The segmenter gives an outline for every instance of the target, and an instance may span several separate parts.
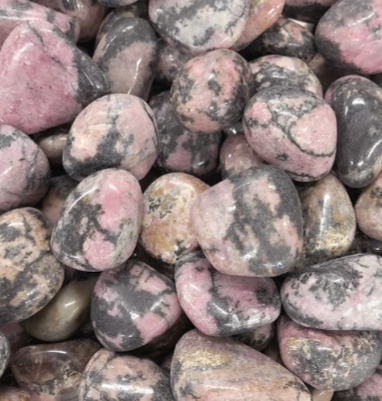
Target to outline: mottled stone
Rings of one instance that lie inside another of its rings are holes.
[[[153,362],[147,359],[138,358],[130,355],[119,355],[106,349],[102,349],[93,356],[85,370],[80,387],[79,401],[121,400],[148,401],[173,401],[169,379],[161,368]]]
[[[349,69],[361,74],[377,74],[382,72],[382,37],[380,33],[382,21],[382,3],[378,0],[341,0],[336,2],[320,20],[315,33],[316,43],[318,50],[328,61],[334,65],[345,69]]]
[[[251,90],[252,76],[249,65],[241,56],[231,50],[218,50],[192,59],[185,64],[174,81],[171,90],[171,102],[180,121],[184,126],[193,132],[199,133],[212,133],[228,127],[236,122],[241,118],[244,107],[249,98]]]
[[[78,390],[83,373],[89,360],[100,347],[98,343],[88,339],[81,339],[59,343],[29,346],[19,350],[12,365],[12,371],[19,385],[31,395],[33,401],[78,401]]]
[[[29,335],[24,329],[20,323],[12,323],[10,324],[0,324],[0,331],[4,334],[8,341],[10,346],[10,356],[9,361],[12,361],[15,354],[19,349],[27,345],[31,341],[31,337]]]
[[[162,176],[152,183],[144,193],[143,206],[143,215],[140,240],[141,245],[150,256],[165,263],[173,265],[181,256],[192,252],[198,249],[198,242],[192,229],[191,223],[191,219],[189,215],[192,205],[197,198],[201,194],[210,187],[200,180],[190,175],[182,173],[172,173]]]
[[[154,27],[161,37],[165,39],[169,45],[179,48],[179,50],[195,55],[217,49],[227,49],[234,45],[240,37],[245,28],[250,8],[250,0],[210,0],[206,2],[205,0],[180,0],[175,3],[171,0],[151,0],[149,3],[149,17]]]
[[[132,254],[137,243],[142,216],[142,193],[138,182],[129,172],[119,169],[107,169],[96,173],[83,180],[70,194],[66,200],[58,220],[54,227],[51,240],[52,249],[57,258],[67,266],[79,270],[93,272],[111,269],[126,261]]]
[[[324,178],[313,183],[303,184],[298,187],[302,207],[304,226],[304,241],[303,252],[299,261],[296,267],[308,266],[319,263],[345,255],[351,245],[355,235],[356,227],[355,215],[352,203],[343,184],[331,173]]]
[[[20,25],[12,31],[3,45],[0,54],[0,123],[11,125],[27,134],[31,134],[72,121],[80,112],[83,108],[107,91],[108,85],[105,77],[101,70],[92,63],[91,59],[80,50],[56,27],[49,23],[41,21],[32,21]]]
[[[264,278],[229,276],[215,270],[201,252],[196,252],[185,256],[177,262],[175,273],[175,283],[180,305],[196,328],[206,335],[221,337],[235,335],[274,322],[280,314],[281,304],[276,286],[272,279]]]
[[[350,247],[347,253],[347,255],[363,253],[370,253],[382,256],[382,241],[375,240],[365,235],[361,231],[357,230],[356,234]]]
[[[253,75],[253,89],[254,93],[267,88],[274,86],[295,87],[312,93],[319,97],[323,96],[322,86],[315,74],[304,61],[294,57],[289,57],[277,55],[268,55],[255,60],[250,63],[251,70]]]
[[[113,351],[130,351],[145,345],[168,330],[177,320],[182,312],[175,291],[175,286],[172,281],[146,264],[130,259],[127,263],[115,269],[102,273],[94,290],[91,307],[91,317],[94,330],[98,339],[104,346]]]
[[[1,377],[5,370],[8,364],[10,356],[10,345],[8,340],[6,336],[0,330],[0,377]]]
[[[44,198],[43,198],[40,210],[49,220],[53,227],[56,222],[61,212],[63,206],[67,198],[72,191],[79,183],[70,177],[66,175],[52,178],[50,182],[50,186],[49,190]]]
[[[22,389],[16,387],[12,387],[4,386],[0,388],[0,399],[3,401],[32,401],[32,399],[28,392]]]
[[[325,101],[311,93],[295,88],[275,86],[257,93],[247,105],[244,114],[244,130],[247,140],[256,153],[267,162],[283,169],[295,180],[306,182],[318,180],[328,174],[331,169],[335,159],[337,136],[336,116],[331,108]]]
[[[264,166],[257,168],[252,168],[237,174],[219,183],[200,195],[193,205],[191,212],[192,225],[200,246],[213,267],[224,274],[243,276],[266,277],[278,276],[290,270],[294,265],[302,249],[302,219],[300,203],[296,189],[286,173],[276,167]]]
[[[194,329],[183,336],[176,346],[171,367],[171,383],[175,401],[207,400],[212,401],[228,400],[265,401],[311,401],[310,392],[300,380],[284,368],[259,352],[243,344],[227,338],[222,339],[205,336]]]
[[[43,198],[47,191],[49,186],[50,170],[48,160],[42,150],[25,134],[10,126],[0,124],[0,213],[19,207],[29,205],[34,205]]]
[[[220,151],[220,166],[223,180],[236,174],[246,170],[252,167],[260,167],[264,161],[257,155],[251,147],[243,134],[237,134],[228,137],[223,144]]]
[[[98,171],[109,168],[119,168],[129,171],[138,181],[144,178],[156,160],[158,152],[158,145],[157,130],[153,112],[146,102],[135,96],[124,94],[113,94],[98,99],[83,110],[75,120],[70,130],[63,156],[63,165],[67,173],[76,180],[80,180]]]
[[[347,256],[320,264],[307,267],[286,278],[281,289],[281,295],[284,309],[293,320],[302,326],[326,330],[382,330],[382,301],[380,296],[379,289],[382,284],[382,258],[376,255],[361,254],[357,255]]]
[[[170,92],[166,91],[152,98],[150,104],[153,110],[158,127],[159,145],[159,154],[156,163],[156,167],[165,172],[182,172],[198,176],[202,176],[208,174],[216,168],[218,163],[219,148],[221,140],[221,133],[219,132],[206,135],[191,132],[181,124],[178,120],[170,102]]]
[[[371,376],[380,363],[382,356],[382,334],[377,331],[329,331],[306,328],[295,323],[286,316],[279,318],[277,330],[281,356],[287,368],[303,381],[320,390],[341,391],[357,386]]]
[[[294,18],[298,20],[317,23],[320,19],[331,6],[339,0],[285,0],[285,6],[283,11],[283,15],[287,17]]]
[[[52,253],[49,244],[49,237],[51,228],[48,220],[39,210],[32,208],[24,208],[13,210],[0,216],[0,324],[5,324],[19,322],[31,316],[40,310],[55,296],[62,284],[64,276],[63,268]]]
[[[240,341],[254,349],[258,351],[263,351],[269,344],[273,337],[275,333],[275,323],[270,323],[272,324],[267,324],[256,329],[236,335],[235,338]]]
[[[158,48],[157,39],[154,31],[148,22],[140,18],[123,18],[115,22],[107,32],[101,37],[94,54],[93,60],[106,75],[110,83],[110,93],[125,93],[147,99],[155,74],[158,52]]]
[[[316,53],[315,40],[313,34],[306,28],[287,18],[280,17],[276,22],[253,42],[247,49],[251,53],[259,54],[263,55],[274,54],[298,58],[308,62],[313,59]]]
[[[380,111],[382,107],[382,89],[368,79],[354,75],[341,78],[330,86],[325,97],[335,112],[338,126],[338,150],[334,168],[339,178],[344,184],[353,188],[363,188],[372,182],[382,170],[382,132],[380,128],[382,124],[382,115]]]

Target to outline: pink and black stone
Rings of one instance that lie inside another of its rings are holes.
[[[91,59],[80,50],[56,27],[48,22],[40,21],[32,21],[20,25],[12,31],[4,43],[0,53],[0,123],[13,126],[27,134],[31,134],[72,121],[84,107],[105,93],[108,89],[108,84],[102,71],[92,63]]]
[[[176,295],[174,283],[169,279],[146,264],[130,259],[127,263],[115,269],[102,273],[94,289],[91,307],[91,318],[94,331],[99,341],[108,349],[119,352],[134,350],[148,343],[168,330],[177,320],[181,314],[181,309]]]
[[[234,338],[240,341],[254,349],[258,351],[263,351],[270,343],[275,333],[275,327],[276,327],[275,323],[270,323],[272,324],[267,324],[256,329],[239,334],[234,336]]]
[[[178,120],[170,102],[170,92],[166,91],[152,98],[150,104],[153,110],[158,129],[159,143],[159,153],[155,166],[164,172],[182,172],[197,176],[202,176],[211,172],[217,167],[219,150],[221,139],[221,133],[218,132],[207,135],[194,133],[185,128]]]
[[[319,330],[301,326],[283,315],[278,322],[278,338],[281,356],[285,365],[289,370],[306,383],[319,390],[336,391],[345,390],[359,385],[372,375],[380,363],[382,356],[382,334],[378,331],[341,331]]]
[[[361,188],[365,187],[375,180],[378,175],[382,170],[382,133],[380,129],[382,122],[382,116],[380,112],[382,105],[382,90],[378,85],[363,77],[351,75],[337,80],[328,88],[325,98],[329,103],[335,112],[338,125],[338,149],[334,168],[340,180],[346,185],[353,188]]]
[[[252,277],[271,277],[280,275],[289,271],[294,265],[302,250],[302,217],[300,203],[296,189],[287,174],[277,167],[265,165],[261,167],[255,167],[234,175],[212,187],[200,195],[194,203],[191,210],[191,220],[196,237],[204,253],[214,268],[224,274]]]
[[[302,326],[326,330],[382,330],[382,301],[378,290],[382,284],[382,258],[376,255],[366,254],[359,254],[344,257],[301,269],[298,273],[288,276],[281,287],[281,296],[284,309],[291,319]]]
[[[78,401],[134,400],[135,401],[172,401],[173,397],[171,391],[169,378],[159,366],[149,359],[138,358],[131,355],[121,355],[110,351],[106,349],[100,349],[92,358],[87,365],[80,384]]]
[[[320,19],[331,6],[339,0],[285,0],[285,6],[283,10],[283,15],[287,17],[297,19],[295,20],[317,23]]]
[[[10,345],[8,340],[6,336],[0,331],[0,377],[2,376],[4,372],[7,367],[10,357]]]
[[[180,303],[184,311],[197,329],[206,335],[221,337],[234,335],[245,332],[273,322],[278,318],[281,308],[281,301],[275,284],[271,278],[264,278],[229,276],[216,271],[200,251],[185,256],[177,262],[175,273],[175,284]]]

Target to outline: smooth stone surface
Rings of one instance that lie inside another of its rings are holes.
[[[47,157],[51,166],[58,167],[62,167],[62,157],[65,146],[70,128],[70,124],[65,124],[60,126],[49,129],[41,132],[34,135],[34,139],[37,144],[43,151]]]
[[[359,0],[355,2],[352,0],[340,0],[330,8],[320,20],[315,33],[316,43],[318,50],[331,64],[345,69],[349,69],[361,74],[377,74],[382,72],[382,37],[379,32],[382,21],[382,5],[380,1],[376,0]]]
[[[348,194],[344,186],[333,174],[329,174],[324,178],[313,183],[300,185],[298,188],[302,208],[304,225],[304,243],[302,255],[296,267],[308,266],[319,263],[345,255],[351,245],[355,235],[356,227],[356,223],[354,209]]]
[[[0,216],[0,324],[5,324],[19,322],[31,316],[40,310],[56,295],[62,284],[64,277],[64,272],[62,266],[52,253],[49,244],[49,239],[51,228],[48,220],[39,210],[32,208],[23,208],[13,210]]]
[[[236,174],[246,170],[252,167],[259,167],[262,165],[263,161],[254,151],[243,134],[237,134],[228,137],[224,142],[220,150],[220,166],[223,180]]]
[[[137,96],[147,100],[152,82],[154,78],[158,54],[158,48],[157,39],[154,31],[148,22],[140,18],[130,17],[121,19],[111,26],[110,30],[105,33],[101,38],[95,50],[93,60],[98,67],[104,72],[110,83],[110,93],[124,93]]]
[[[0,377],[1,377],[5,370],[8,364],[10,357],[10,345],[8,340],[1,330],[0,333]]]
[[[4,43],[0,53],[0,123],[11,125],[27,134],[31,134],[72,121],[84,107],[105,93],[108,89],[108,84],[102,71],[57,28],[53,25],[42,21],[33,21],[20,25],[14,29]]]
[[[210,187],[200,180],[190,175],[182,173],[171,173],[160,177],[150,185],[144,193],[143,202],[143,215],[140,239],[140,243],[148,254],[154,258],[168,264],[175,264],[178,259],[183,255],[190,253],[198,249],[198,242],[193,231],[191,224],[191,219],[189,214],[194,201]]]
[[[201,0],[194,1],[188,0],[180,0],[175,3],[171,0],[151,0],[149,3],[149,12],[150,20],[154,27],[161,37],[165,39],[169,45],[176,47],[180,50],[195,55],[217,49],[227,49],[234,45],[240,37],[245,28],[250,8],[250,0],[212,0],[208,2]]]
[[[3,401],[32,401],[32,399],[28,392],[22,389],[16,387],[12,387],[4,386],[0,388],[0,399]]]
[[[284,363],[289,370],[302,380],[317,389],[335,391],[345,390],[357,386],[371,376],[380,363],[382,356],[382,334],[377,331],[328,331],[306,328],[295,323],[286,316],[282,316],[278,322],[278,337],[281,356]]]
[[[63,206],[67,198],[72,191],[79,183],[70,177],[66,175],[52,178],[50,182],[50,187],[45,197],[43,198],[40,210],[49,220],[53,227],[56,222],[61,212]]]
[[[149,103],[154,113],[158,129],[159,145],[159,154],[155,164],[162,172],[182,172],[197,176],[202,176],[208,174],[217,167],[219,150],[221,139],[221,133],[219,132],[207,135],[194,133],[185,128],[178,120],[170,102],[170,91],[165,91],[158,95],[153,97]]]
[[[382,89],[368,79],[354,75],[341,78],[330,86],[325,97],[335,112],[338,125],[338,150],[334,167],[338,176],[345,185],[354,188],[362,188],[370,184],[382,170],[382,133],[380,129],[382,122],[382,116],[380,112],[382,105]]]
[[[243,122],[241,121],[238,122],[224,129],[223,132],[225,136],[226,137],[233,136],[231,135],[243,134],[244,132]]]
[[[83,376],[80,387],[79,401],[112,400],[159,401],[173,401],[169,379],[161,368],[153,362],[147,359],[138,358],[130,355],[120,355],[105,349],[100,349],[93,357],[90,361]]]
[[[320,19],[330,7],[339,0],[285,0],[285,6],[283,12],[284,16],[296,19],[302,21],[312,22],[317,23]]]
[[[109,168],[119,168],[129,171],[138,181],[144,178],[156,160],[158,153],[158,145],[157,130],[153,112],[146,102],[137,97],[124,94],[113,94],[98,99],[83,110],[72,124],[63,156],[63,165],[67,173],[76,180],[81,180],[95,172]]]
[[[266,89],[274,86],[295,87],[312,93],[319,97],[323,97],[323,93],[321,84],[313,72],[305,62],[297,58],[278,55],[269,55],[257,59],[251,62],[250,65],[253,76],[253,92],[255,93],[263,89]]]
[[[311,401],[310,393],[303,383],[290,372],[264,355],[245,345],[227,338],[223,339],[208,337],[194,330],[184,335],[176,346],[171,367],[171,383],[175,401],[190,401],[196,399],[214,401],[231,401],[239,399],[249,401]]]
[[[162,334],[176,322],[182,312],[176,295],[174,282],[144,263],[131,259],[127,263],[113,270],[102,273],[94,289],[91,307],[91,317],[94,331],[99,341],[107,348],[113,351],[129,351],[141,347]]]
[[[278,166],[287,172],[296,181],[308,182],[317,180],[328,174],[334,163],[336,151],[337,133],[336,117],[332,109],[325,101],[311,93],[295,88],[286,88],[278,86],[258,92],[246,106],[244,114],[244,132],[249,143],[258,155],[270,164]]]
[[[252,76],[249,65],[241,56],[231,50],[217,50],[192,59],[183,66],[173,83],[171,90],[171,102],[182,124],[192,132],[211,133],[226,128],[235,123],[241,118],[244,107],[249,98],[251,91]]]
[[[258,351],[263,351],[269,344],[273,337],[275,333],[275,323],[270,323],[272,324],[267,324],[256,329],[236,335],[233,337],[254,349]]]
[[[100,347],[98,343],[88,339],[80,339],[71,341],[59,343],[29,346],[19,350],[12,365],[12,371],[19,385],[31,395],[33,401],[78,401],[78,390],[83,372],[89,360]]]
[[[43,198],[47,191],[49,186],[50,171],[48,159],[40,148],[25,134],[10,126],[4,125],[0,125],[0,158],[1,162],[0,169],[0,213],[5,212],[18,207],[35,204]]]
[[[253,42],[247,49],[250,53],[257,53],[262,55],[275,54],[298,58],[306,62],[312,60],[316,53],[315,40],[313,34],[306,28],[287,18],[280,17],[276,22]]]
[[[29,335],[24,329],[20,323],[12,323],[10,324],[0,324],[0,332],[2,332],[8,340],[10,348],[10,355],[9,362],[13,360],[15,353],[21,348],[27,345],[31,341],[31,337]]]
[[[131,256],[137,243],[142,216],[142,193],[138,181],[127,171],[119,169],[107,169],[96,173],[83,180],[70,194],[66,200],[52,233],[51,242],[52,249],[56,257],[67,266],[79,270],[91,272],[101,271],[117,267]]]
[[[235,335],[273,322],[278,318],[281,308],[281,301],[275,284],[271,278],[240,277],[224,275],[215,270],[201,252],[196,252],[185,256],[178,261],[175,270],[175,281],[178,298],[183,310],[197,329],[205,335],[221,337]]]
[[[224,274],[253,277],[268,277],[277,276],[287,272],[293,267],[302,249],[302,219],[300,203],[296,189],[286,173],[276,167],[264,166],[257,168],[252,168],[237,174],[217,184],[205,192],[194,202],[191,212],[192,226],[200,246],[213,267]]]
[[[74,0],[69,1],[65,0],[32,0],[35,2],[51,9],[57,10],[75,19],[80,24],[80,35],[79,39],[82,43],[88,41],[94,38],[97,33],[99,27],[106,12],[106,8],[101,5],[100,2],[93,0]]]
[[[382,258],[375,255],[360,254],[358,255],[347,256],[320,264],[308,267],[286,278],[281,289],[281,295],[284,309],[291,319],[302,326],[326,330],[382,330],[382,301],[378,290],[382,284]]]
[[[312,391],[312,401],[331,401],[334,393],[333,391],[326,391],[314,389]]]
[[[23,326],[28,333],[37,339],[48,342],[52,342],[63,341],[71,338],[80,328],[85,322],[88,317],[93,289],[98,278],[98,275],[80,272],[76,272],[72,280],[64,285],[50,302],[39,312],[23,322]]]
[[[80,31],[79,23],[75,19],[35,3],[29,0],[1,0],[0,5],[0,48],[6,39],[15,27],[25,22],[45,21],[52,23],[56,26],[72,40],[77,41],[79,37]]]

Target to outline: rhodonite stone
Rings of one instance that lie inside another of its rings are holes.
[[[326,330],[382,330],[382,314],[381,310],[382,304],[379,289],[382,284],[382,258],[376,255],[364,254],[347,256],[320,264],[307,267],[286,278],[281,289],[281,295],[284,309],[291,319],[302,326]]]
[[[230,126],[238,121],[241,116],[245,105],[249,98],[251,91],[252,77],[249,65],[241,56],[231,50],[218,50],[192,59],[183,66],[172,85],[171,92],[171,102],[180,121],[186,128],[196,133],[212,133]]]
[[[150,360],[136,357],[131,355],[120,355],[105,349],[101,349],[92,358],[86,368],[80,386],[79,401],[120,400],[149,401],[173,401],[169,379],[160,367]]]
[[[80,27],[78,21],[61,13],[40,5],[28,0],[1,0],[0,5],[0,48],[6,39],[15,27],[16,28],[20,23],[26,22],[45,21],[53,24],[74,41],[78,40],[80,32]]]
[[[53,25],[42,21],[33,21],[20,25],[14,29],[4,43],[0,53],[0,123],[11,125],[27,134],[31,134],[72,121],[80,112],[86,106],[107,91],[107,81],[102,71],[57,28]]]
[[[253,75],[253,89],[254,93],[274,86],[295,87],[312,93],[319,97],[323,97],[322,86],[318,79],[305,62],[294,57],[289,57],[277,55],[268,55],[255,60],[250,63],[251,70]]]
[[[22,206],[30,205],[34,205],[44,197],[49,187],[50,171],[48,159],[40,148],[25,134],[10,126],[0,125],[0,213]]]
[[[240,341],[254,349],[258,351],[264,350],[269,344],[273,337],[275,333],[275,325],[276,324],[272,323],[261,326],[256,329],[239,334],[234,336],[234,338]]]
[[[275,167],[266,165],[256,168],[252,168],[237,174],[215,185],[199,196],[192,206],[191,214],[192,226],[199,244],[207,258],[215,269],[224,274],[241,276],[268,277],[277,276],[287,272],[293,267],[302,249],[302,219],[300,202],[295,188],[286,173]]]
[[[263,325],[271,323],[276,320],[280,313],[281,303],[275,283],[269,278],[241,277],[224,275],[215,270],[201,252],[197,252],[185,256],[177,262],[175,273],[175,284],[180,303],[184,311],[197,329],[206,335],[222,337],[229,336],[255,329]]]
[[[324,178],[313,183],[303,184],[298,187],[302,207],[304,226],[304,243],[302,256],[296,267],[308,266],[319,263],[345,255],[352,243],[356,229],[355,213],[350,199],[344,186],[333,174],[329,174]]]
[[[302,21],[312,22],[317,23],[325,12],[334,4],[335,4],[337,0],[285,0],[285,6],[283,11],[283,15],[292,18]]]
[[[114,351],[130,351],[146,344],[169,329],[181,315],[181,309],[177,297],[174,283],[169,279],[142,262],[130,259],[127,263],[113,270],[102,273],[94,289],[91,307],[91,317],[94,330],[99,341],[106,347]]]
[[[153,112],[147,103],[137,97],[125,94],[113,94],[98,99],[83,110],[74,122],[70,130],[66,146],[63,155],[63,165],[67,173],[76,180],[80,180],[98,171],[113,167],[127,170],[139,180],[145,177],[157,158],[158,148],[157,130]]]
[[[15,387],[3,386],[1,387],[0,388],[0,399],[3,401],[32,401],[32,399],[28,392],[22,389]]]
[[[190,175],[182,173],[171,173],[160,177],[150,185],[144,193],[143,204],[143,215],[140,239],[141,244],[147,253],[155,259],[159,260],[165,263],[173,265],[181,256],[192,252],[198,249],[198,242],[193,231],[189,214],[193,203],[209,186],[200,180]]]
[[[243,344],[227,338],[218,338],[208,337],[194,330],[185,334],[178,343],[175,349],[171,369],[171,381],[174,398],[178,401],[191,401],[196,399],[214,401],[226,400],[267,401],[311,401],[310,393],[301,380],[281,366],[259,352]]]
[[[292,321],[287,316],[282,316],[278,323],[278,337],[281,356],[287,368],[303,381],[318,389],[336,391],[345,390],[357,386],[371,376],[380,363],[382,356],[382,337],[380,332],[376,331],[329,331],[306,328],[299,325]]]
[[[169,45],[176,47],[180,50],[194,55],[217,49],[227,49],[235,44],[244,30],[249,13],[250,5],[250,0],[213,0],[206,2],[202,0],[195,1],[187,0],[180,0],[175,3],[171,0],[151,0],[149,3],[149,14],[151,22],[158,33],[167,41]]]
[[[39,210],[32,208],[23,208],[13,210],[0,216],[0,324],[15,323],[26,319],[39,311],[55,296],[62,284],[64,276],[63,268],[53,255],[49,245],[49,237],[51,228],[48,220]]]
[[[92,272],[110,269],[118,266],[129,258],[133,252],[137,242],[142,216],[142,193],[138,182],[128,171],[117,169],[107,169],[94,174],[83,180],[70,194],[66,200],[60,215],[54,227],[51,240],[52,249],[57,258],[67,266],[80,270]]]
[[[194,133],[185,128],[178,120],[170,102],[170,92],[166,91],[152,98],[150,102],[158,128],[159,146],[159,154],[156,163],[156,167],[165,172],[182,172],[198,176],[202,176],[208,174],[217,167],[219,150],[221,139],[221,133],[218,132],[207,135]]]
[[[224,179],[228,178],[238,173],[246,170],[252,167],[260,167],[264,161],[257,155],[251,147],[243,134],[236,134],[228,137],[224,142],[220,151],[220,166],[223,180]]]
[[[110,83],[110,93],[124,93],[141,97],[147,100],[155,74],[158,52],[158,48],[157,39],[154,31],[148,22],[140,18],[130,17],[121,19],[111,26],[110,30],[105,33],[101,38],[95,50],[93,60],[98,67],[104,72]]]
[[[323,100],[311,93],[295,88],[286,88],[278,86],[258,92],[247,105],[244,114],[244,130],[247,140],[256,153],[267,162],[283,169],[296,181],[315,181],[327,175],[331,169],[335,159],[337,135],[336,117],[330,106]]]
[[[339,178],[345,185],[355,188],[362,188],[370,184],[382,170],[382,133],[380,129],[382,122],[382,116],[380,112],[382,105],[382,89],[366,78],[353,75],[341,78],[330,86],[325,97],[332,107],[336,114],[338,126],[338,150],[334,167]]]
[[[328,61],[336,66],[346,69],[350,69],[358,73],[366,75],[371,74],[377,74],[382,72],[382,38],[379,32],[380,26],[382,23],[382,5],[380,1],[376,0],[360,0],[355,2],[352,0],[340,0],[329,9],[321,19],[318,25],[315,33],[316,43],[318,50]]]
[[[19,350],[12,365],[12,372],[21,388],[27,391],[31,396],[33,401],[78,401],[78,390],[83,373],[89,360],[100,347],[98,343],[88,339],[80,339],[59,343],[29,346]]]
[[[0,377],[1,377],[5,370],[8,364],[10,356],[10,345],[8,340],[6,336],[0,331]]]
[[[276,54],[286,56],[299,58],[306,62],[311,61],[316,53],[315,41],[313,34],[306,28],[287,18],[280,17],[274,24],[261,35],[248,47],[248,51],[252,53],[264,55],[271,54]]]

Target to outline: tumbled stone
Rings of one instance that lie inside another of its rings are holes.
[[[320,19],[331,6],[339,0],[285,0],[285,6],[283,11],[283,15],[292,18],[299,20],[317,23]]]
[[[185,334],[178,343],[174,353],[171,370],[171,380],[174,397],[177,401],[190,401],[196,399],[214,401],[224,400],[269,401],[311,401],[310,393],[303,383],[290,372],[261,353],[243,344],[227,338],[218,338],[208,337],[194,330]]]
[[[13,210],[0,216],[0,324],[5,324],[19,322],[31,316],[40,310],[55,296],[62,284],[64,276],[63,268],[53,255],[49,246],[50,226],[48,219],[39,211],[33,208],[23,208]]]
[[[5,370],[8,364],[10,356],[10,345],[8,340],[6,336],[0,330],[0,377],[1,377]]]
[[[25,347],[31,341],[31,337],[29,335],[24,329],[20,323],[12,323],[10,324],[0,324],[0,332],[2,332],[8,340],[10,348],[10,356],[9,361],[12,361],[15,354],[19,349]]]
[[[284,309],[291,319],[302,326],[326,330],[382,330],[382,301],[378,291],[382,283],[382,258],[376,255],[358,254],[344,257],[302,269],[297,273],[286,278],[281,289],[281,295]]]
[[[272,324],[267,324],[256,329],[236,335],[233,337],[254,349],[258,351],[263,351],[269,344],[273,337],[275,333],[275,323],[270,323]]]
[[[3,386],[1,387],[0,388],[0,399],[3,401],[32,401],[32,399],[28,392],[22,389],[15,387]]]
[[[66,200],[58,220],[53,230],[51,241],[52,249],[57,258],[67,266],[79,270],[93,272],[111,269],[118,266],[129,258],[134,251],[138,238],[142,215],[142,193],[138,182],[129,172],[119,169],[106,169],[92,175],[83,180],[70,194]]]
[[[174,324],[181,314],[181,309],[176,295],[174,283],[169,279],[142,262],[130,259],[127,263],[115,269],[102,273],[94,289],[91,307],[91,317],[94,331],[98,339],[105,347],[114,351],[129,351],[141,347],[162,334]]]
[[[243,276],[266,277],[278,276],[290,270],[294,265],[302,249],[302,220],[300,203],[297,192],[287,174],[274,166],[264,166],[257,168],[252,168],[237,174],[219,183],[200,195],[193,205],[191,212],[192,225],[199,244],[207,258],[215,269],[224,274]]]

